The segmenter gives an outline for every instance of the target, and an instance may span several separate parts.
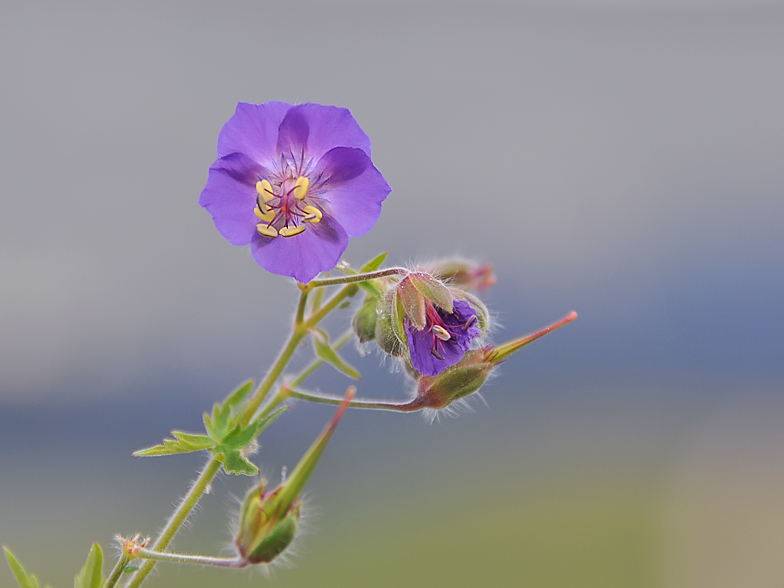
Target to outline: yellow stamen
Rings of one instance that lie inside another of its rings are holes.
[[[320,222],[323,216],[321,211],[317,208],[309,205],[304,208],[305,215],[302,220],[307,222],[316,223]]]
[[[279,234],[284,237],[291,237],[301,233],[307,228],[303,225],[300,225],[295,227],[284,227],[280,229]]]
[[[271,222],[275,217],[275,212],[265,205],[261,203],[262,210],[258,207],[254,207],[254,212],[258,218],[266,222]]]
[[[256,190],[259,195],[265,202],[269,202],[274,196],[271,184],[268,180],[264,179],[256,183]]]
[[[295,198],[300,200],[304,199],[308,189],[309,185],[309,179],[301,175],[296,181],[293,193]]]
[[[451,334],[445,329],[439,325],[434,325],[432,329],[435,336],[439,339],[443,341],[447,341],[451,339]]]
[[[278,237],[278,232],[275,228],[265,224],[258,224],[256,227],[259,234],[263,236],[272,237]]]

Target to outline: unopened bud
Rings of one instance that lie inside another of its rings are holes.
[[[300,494],[326,447],[338,423],[348,406],[356,391],[355,387],[349,387],[344,400],[330,422],[311,446],[286,481],[270,492],[266,492],[266,481],[251,490],[244,499],[235,543],[240,558],[250,564],[270,563],[287,549],[294,540],[301,515]]]
[[[426,265],[423,269],[452,286],[465,290],[482,290],[494,285],[497,281],[491,264],[480,264],[464,259],[454,258],[434,262]]]
[[[485,350],[480,349],[467,352],[460,362],[435,376],[423,376],[419,378],[416,398],[415,402],[423,408],[443,409],[455,401],[465,397],[479,390],[487,380],[494,366],[493,364],[485,359]]]
[[[376,338],[376,326],[380,312],[379,305],[380,302],[378,298],[368,295],[352,320],[353,329],[361,343],[369,342]]]
[[[278,499],[282,486],[266,494],[266,483],[260,485],[250,490],[244,500],[240,520],[239,529],[235,542],[240,557],[250,564],[270,563],[285,551],[294,540],[301,514],[301,506],[298,501],[291,505],[284,511]]]

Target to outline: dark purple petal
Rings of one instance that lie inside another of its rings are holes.
[[[299,107],[292,107],[286,114],[279,127],[277,145],[277,151],[300,166],[305,162],[306,155],[308,155],[308,146],[309,126],[307,120]]]
[[[257,220],[253,210],[256,205],[256,195],[255,184],[263,168],[243,154],[235,153],[219,159],[210,167],[207,183],[200,196],[199,204],[207,209],[221,235],[234,245],[246,245],[250,243],[253,236],[256,232],[255,227]]]
[[[291,109],[306,122],[309,131],[307,138],[307,157],[317,162],[325,154],[334,147],[349,147],[361,149],[371,158],[371,146],[369,137],[360,127],[348,109],[310,103],[295,106]]]
[[[269,165],[273,161],[277,160],[277,144],[279,127],[291,105],[283,102],[268,102],[260,105],[244,103],[239,103],[234,114],[221,130],[218,141],[218,156],[221,157],[234,152],[241,152],[259,163]]]
[[[335,267],[348,243],[348,235],[332,216],[325,214],[318,224],[307,224],[304,233],[288,238],[279,236],[274,238],[263,237],[256,232],[251,245],[252,254],[256,262],[266,270],[279,275],[290,276],[303,283],[307,283],[323,271],[327,271]]]
[[[329,205],[332,214],[341,224],[345,229],[348,235],[353,238],[362,236],[374,226],[380,214],[382,203],[391,191],[390,187],[376,168],[371,163],[359,176],[333,187],[327,185],[327,189],[321,196]]]
[[[413,367],[424,376],[435,376],[451,366],[459,363],[470,348],[472,339],[480,335],[480,329],[473,324],[465,330],[461,329],[472,316],[477,316],[475,311],[467,302],[455,300],[454,304],[455,312],[451,314],[439,309],[438,314],[443,327],[453,327],[448,329],[454,336],[450,341],[439,341],[432,332],[432,324],[429,320],[424,330],[417,330],[407,317],[404,322],[410,357]],[[434,345],[438,353],[444,359],[440,359],[433,354]]]
[[[351,180],[362,174],[372,163],[370,159],[365,152],[358,148],[336,147],[326,153],[317,163],[314,174],[315,182],[329,189]]]

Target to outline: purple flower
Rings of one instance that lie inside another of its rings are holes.
[[[239,102],[235,113],[223,127],[218,140],[218,158],[210,168],[208,181],[198,202],[209,211],[219,232],[232,244],[242,246],[250,244],[253,257],[260,266],[275,274],[290,276],[304,283],[336,265],[348,243],[348,238],[362,236],[373,227],[381,211],[381,204],[391,189],[370,159],[370,141],[347,109],[310,103],[295,106],[281,102],[269,102],[258,105]]]
[[[477,313],[467,302],[455,299],[453,314],[427,301],[426,306],[426,324],[424,329],[420,330],[415,327],[407,316],[403,321],[412,364],[414,368],[424,376],[434,376],[442,372],[447,368],[458,363],[470,348],[472,339],[482,334],[477,325]]]

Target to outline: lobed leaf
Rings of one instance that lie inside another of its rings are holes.
[[[230,448],[223,446],[218,446],[213,449],[213,456],[223,464],[224,470],[228,473],[238,475],[244,475],[253,476],[259,473],[259,469],[242,454],[241,450]]]
[[[100,544],[94,543],[91,548],[86,561],[79,574],[75,577],[74,584],[74,588],[102,588],[104,580],[102,570],[103,556]]]
[[[198,435],[186,433],[179,431],[171,431],[175,439],[164,439],[163,444],[136,451],[132,455],[135,457],[144,457],[169,455],[199,451],[213,447],[217,442],[210,437],[203,435]]]

